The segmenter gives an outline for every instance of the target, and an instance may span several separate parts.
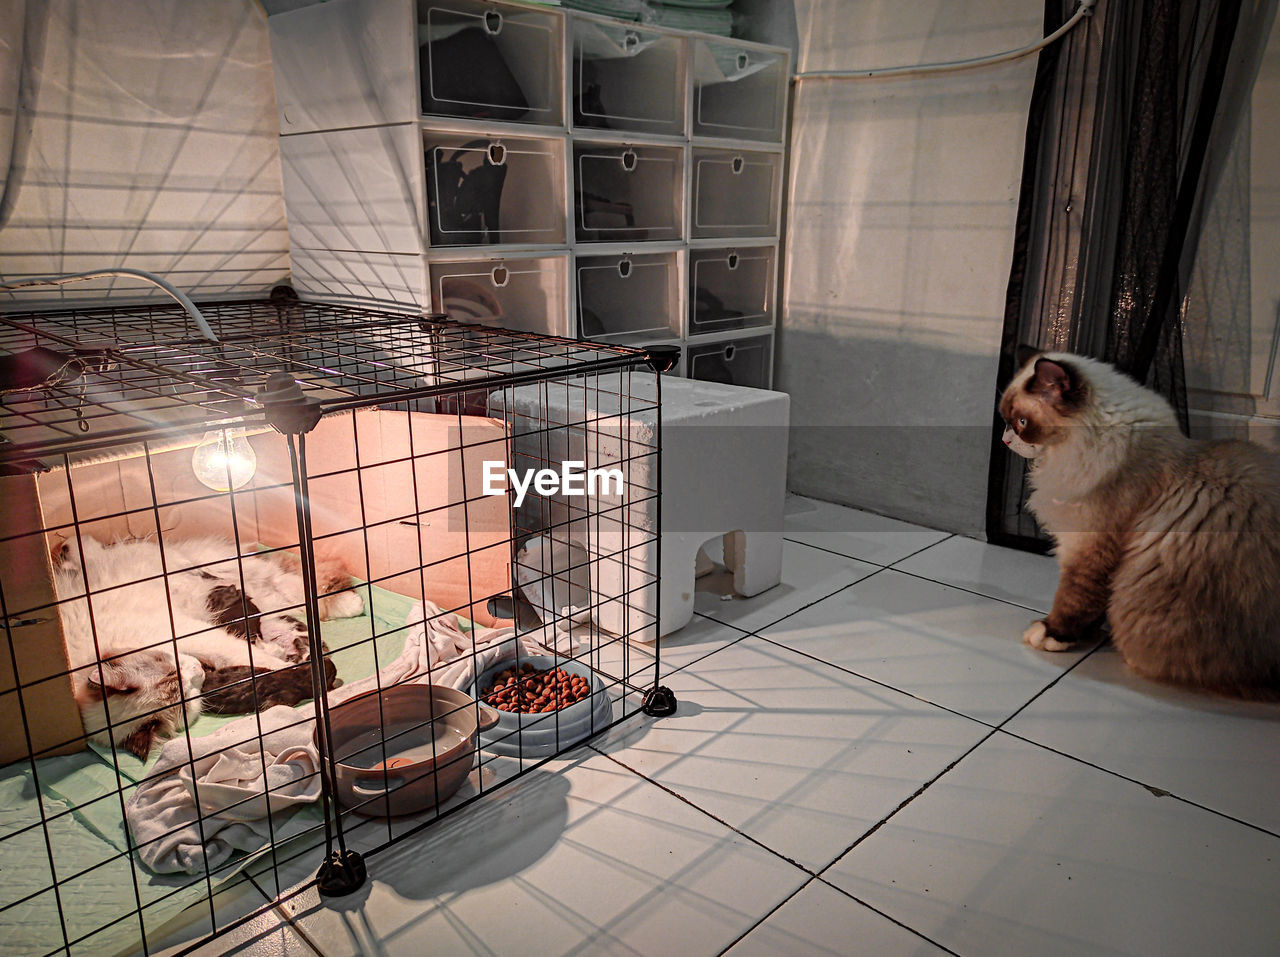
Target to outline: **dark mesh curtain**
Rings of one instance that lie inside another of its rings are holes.
[[[1182,354],[1182,309],[1199,236],[1199,216],[1249,95],[1277,0],[1099,0],[1094,16],[1040,56],[1027,133],[1023,175],[999,369],[999,388],[1013,375],[1018,344],[1082,353],[1110,361],[1171,399],[1186,430],[1187,413]],[[1028,493],[1025,464],[999,442],[1003,426],[994,416],[987,524],[990,541],[1043,551],[1048,543],[1024,505]],[[1047,0],[1045,30],[1055,29],[1075,10],[1075,0]]]

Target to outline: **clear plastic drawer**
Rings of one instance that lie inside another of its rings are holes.
[[[772,366],[772,336],[767,335],[689,347],[686,356],[689,378],[748,387],[766,389],[770,387]]]
[[[775,143],[781,142],[789,71],[787,54],[781,52],[767,51],[748,46],[695,39],[693,54],[693,135],[752,140]]]
[[[694,249],[689,251],[689,335],[696,335],[771,326],[774,320],[774,297],[776,270],[776,251],[774,247],[749,247],[743,248]]]
[[[564,19],[561,14],[522,6],[461,0],[441,3],[419,0],[417,9],[422,112],[431,115],[458,116],[555,126],[563,124],[561,86]]]
[[[684,155],[682,147],[662,147],[647,145],[615,145],[577,142],[574,147],[575,194],[575,232],[578,241],[679,240],[682,234],[682,193]]]
[[[564,244],[566,229],[564,210],[564,140],[502,137],[478,137],[427,132],[423,138],[427,176],[427,214],[431,246],[534,243]]]
[[[679,335],[679,293],[677,253],[660,253],[578,257],[575,265],[577,289],[579,330],[582,338],[603,340],[652,341],[662,337]]]
[[[429,267],[430,295],[433,309],[447,314],[456,321],[481,323],[523,331],[555,335],[570,335],[563,318],[567,313],[567,256],[549,256],[441,262],[432,262]]]
[[[692,238],[723,238],[772,237],[777,235],[779,202],[782,176],[782,154],[771,153],[709,149],[694,149],[692,170],[693,208],[691,230]]]
[[[572,121],[575,128],[611,129],[665,135],[682,135],[684,131],[684,75],[683,38],[645,30],[634,25],[575,18],[570,27],[573,39],[572,80]]]

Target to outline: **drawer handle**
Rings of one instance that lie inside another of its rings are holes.
[[[736,62],[737,70],[740,72],[744,70],[749,66],[750,62],[749,55],[745,52],[739,52],[737,55]]]
[[[637,162],[637,155],[634,150],[628,149],[621,156],[621,163],[624,170],[630,172],[635,170]]]
[[[490,35],[496,36],[501,32],[503,25],[503,17],[501,13],[495,10],[490,10],[485,13],[483,18],[484,28]]]
[[[634,32],[627,32],[624,37],[623,44],[624,52],[628,55],[634,55],[639,51],[640,40],[639,36]]]
[[[731,166],[731,170],[734,175],[737,175],[741,173],[745,167],[745,163],[744,158],[740,155],[732,157]]]
[[[736,353],[736,348],[734,344],[729,344],[723,349],[723,354],[725,361],[732,362]]]
[[[622,279],[627,279],[631,273],[632,265],[631,260],[624,258],[619,261],[617,268],[620,276]]]
[[[491,165],[498,166],[502,166],[505,162],[505,147],[500,143],[491,143],[488,150],[488,159]]]
[[[727,264],[729,270],[737,270],[739,263],[739,257],[736,252],[732,252],[728,257]]]
[[[507,283],[509,279],[509,272],[503,265],[498,265],[491,271],[491,278],[494,286],[498,288],[504,287]]]

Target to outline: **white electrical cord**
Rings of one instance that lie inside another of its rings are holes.
[[[792,82],[811,79],[854,80],[925,75],[963,70],[1005,62],[1032,54],[1055,42],[1071,30],[1083,19],[1091,15],[1097,0],[1080,0],[1079,5],[1069,19],[1057,30],[1039,40],[1019,48],[992,55],[970,59],[930,64],[861,70],[806,71],[793,75]]]
[[[68,275],[37,277],[0,283],[0,289],[15,289],[24,287],[46,285],[59,285],[71,282],[111,276],[125,276],[141,279],[156,285],[180,303],[196,324],[205,338],[214,343],[219,342],[206,319],[190,298],[164,279],[144,270],[120,267],[96,270]]]

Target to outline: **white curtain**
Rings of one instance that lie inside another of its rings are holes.
[[[123,266],[154,271],[197,298],[257,295],[289,276],[288,242],[282,198],[271,61],[265,13],[254,0],[148,0],[119,3],[102,0],[0,0],[0,274],[9,279]],[[150,297],[154,288],[117,278],[0,295],[0,309],[63,298]]]

